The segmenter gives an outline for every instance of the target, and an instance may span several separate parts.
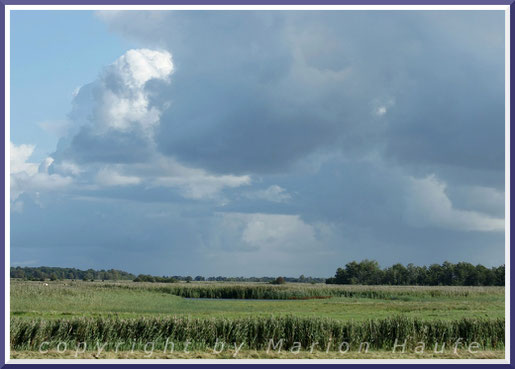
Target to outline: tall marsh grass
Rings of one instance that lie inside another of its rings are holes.
[[[296,299],[306,297],[322,297],[330,296],[334,297],[363,298],[394,300],[402,300],[418,298],[445,297],[462,297],[504,293],[504,287],[453,287],[391,286],[342,286],[308,285],[290,284],[278,286],[263,284],[187,284],[167,285],[163,284],[159,286],[146,286],[146,288],[154,288],[161,292],[187,298],[240,299]]]
[[[337,350],[340,343],[344,341],[350,344],[350,349],[357,349],[361,342],[369,342],[371,349],[382,349],[391,350],[396,340],[401,343],[407,340],[407,347],[412,348],[420,342],[424,342],[427,348],[432,350],[435,344],[451,348],[460,337],[464,346],[474,342],[480,343],[482,349],[503,349],[505,337],[505,319],[471,319],[467,318],[451,321],[434,320],[430,321],[399,316],[385,319],[362,321],[341,321],[322,318],[304,318],[292,316],[283,317],[257,317],[237,319],[214,318],[210,319],[175,317],[159,317],[128,319],[113,317],[78,318],[49,320],[37,319],[23,319],[12,317],[10,323],[10,345],[13,350],[38,350],[43,341],[47,347],[55,346],[60,342],[65,342],[68,347],[75,347],[80,343],[85,344],[89,350],[95,350],[98,344],[105,345],[103,350],[114,350],[117,344],[119,350],[142,349],[149,342],[153,342],[155,349],[164,350],[167,341],[174,342],[175,348],[180,349],[187,341],[191,342],[189,348],[194,349],[213,348],[217,341],[231,345],[244,343],[244,348],[262,350],[267,348],[272,338],[275,344],[282,339],[282,349],[291,349],[297,341],[305,348],[317,342],[317,347],[325,349],[332,342],[331,350]]]
[[[162,283],[104,282],[60,282],[52,283],[49,290],[40,282],[14,281],[11,292],[12,296],[18,293],[35,295],[62,294],[78,294],[93,289],[119,289],[135,291],[145,290],[169,294],[187,298],[238,299],[297,299],[315,297],[337,297],[383,299],[388,300],[406,300],[437,297],[470,297],[494,295],[504,295],[504,287],[474,287],[452,286],[384,286],[305,284],[294,283],[282,285],[273,285],[262,283],[211,283],[207,282],[193,283],[178,283],[174,284]],[[16,288],[19,284],[21,288]]]
[[[494,295],[504,295],[504,287],[474,287],[452,286],[382,286],[348,285],[331,285],[319,284],[315,285],[294,283],[282,285],[273,285],[261,283],[179,283],[175,284],[159,283],[142,283],[122,282],[118,283],[80,282],[73,285],[75,290],[82,288],[87,289],[92,287],[96,288],[142,290],[147,290],[170,294],[186,298],[235,299],[295,299],[315,297],[337,297],[383,299],[388,300],[406,300],[437,297],[466,297]],[[34,287],[41,290],[41,286]],[[57,287],[64,290],[67,288]]]

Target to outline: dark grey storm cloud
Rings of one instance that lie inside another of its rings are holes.
[[[399,163],[427,166],[447,166],[504,172],[504,147],[492,142],[502,142],[504,135],[504,15],[500,12],[389,12],[387,16],[380,12],[232,12],[223,14],[190,12],[170,12],[155,18],[141,14],[107,15],[112,27],[172,51],[177,68],[174,83],[160,91],[159,97],[168,96],[172,104],[162,117],[158,143],[161,150],[186,162],[224,173],[268,173],[282,171],[319,148],[339,148],[349,155],[378,151]]]

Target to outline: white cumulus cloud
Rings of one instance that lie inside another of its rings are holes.
[[[264,200],[267,201],[280,203],[282,202],[286,202],[291,199],[291,195],[283,188],[277,185],[272,185],[265,189],[247,193],[245,196],[250,199]]]
[[[67,176],[62,176],[58,174],[49,173],[48,170],[54,159],[50,157],[45,158],[40,164],[28,161],[35,147],[32,145],[16,145],[10,142],[10,169],[11,173],[10,178],[10,193],[11,201],[15,202],[20,195],[25,192],[38,193],[41,191],[54,191],[62,189],[68,186],[72,183],[72,178]],[[21,205],[13,204],[13,209],[21,210]]]
[[[97,183],[104,186],[119,186],[136,185],[142,182],[139,177],[120,174],[116,169],[104,167],[97,173],[96,178]]]
[[[94,106],[93,120],[99,133],[104,133],[110,129],[126,132],[138,128],[149,134],[153,133],[152,129],[159,121],[161,112],[156,106],[150,106],[148,91],[144,90],[146,82],[155,79],[167,82],[173,71],[173,63],[170,52],[145,49],[133,49],[128,51],[105,69],[100,79],[95,83],[91,92]],[[82,88],[78,93],[78,97],[86,89]]]
[[[408,189],[405,213],[407,221],[412,225],[421,227],[432,226],[465,231],[504,231],[505,225],[504,219],[491,216],[477,211],[456,209],[445,192],[446,188],[446,184],[438,179],[433,175],[421,179],[411,178]]]
[[[10,174],[24,172],[30,175],[36,174],[38,168],[38,164],[27,162],[35,149],[35,145],[30,145],[22,144],[17,146],[11,142],[10,145]]]
[[[297,250],[308,249],[312,249],[322,243],[320,238],[326,238],[332,233],[331,229],[324,224],[310,224],[301,219],[300,215],[280,214],[254,213],[223,213],[224,227],[227,228],[240,229],[240,237],[243,242],[257,249],[276,250],[281,250],[285,252],[289,252],[293,249]]]
[[[212,198],[218,195],[219,192],[226,188],[234,188],[251,184],[251,177],[247,175],[238,176],[236,175],[214,175],[202,169],[195,168],[191,168],[184,166],[172,159],[162,157],[158,167],[161,174],[156,176],[153,180],[153,185],[158,186],[178,188],[184,197],[193,199]]]
[[[145,49],[133,49],[128,51],[114,62],[112,65],[113,72],[118,75],[126,86],[132,89],[140,88],[148,81],[152,79],[162,79],[166,80],[171,74],[173,70],[172,56],[169,52]]]

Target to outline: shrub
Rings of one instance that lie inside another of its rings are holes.
[[[278,277],[273,281],[269,283],[279,285],[285,284],[285,280],[284,277],[280,276]]]

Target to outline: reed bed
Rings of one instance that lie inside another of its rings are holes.
[[[245,349],[266,350],[272,339],[275,344],[281,342],[282,349],[291,349],[297,341],[305,348],[315,344],[321,349],[338,350],[341,342],[347,342],[351,349],[357,349],[362,342],[369,342],[369,349],[384,350],[391,350],[396,341],[401,344],[406,340],[408,348],[412,348],[422,341],[428,349],[433,349],[434,345],[453,347],[459,338],[461,347],[465,347],[473,342],[479,343],[481,349],[504,349],[505,335],[505,319],[477,319],[465,318],[452,321],[434,320],[430,321],[399,316],[383,319],[373,319],[365,321],[341,321],[324,318],[303,318],[294,316],[274,317],[258,317],[235,319],[215,318],[207,319],[183,317],[145,317],[130,319],[125,319],[114,316],[106,317],[88,317],[46,320],[42,319],[21,319],[13,316],[10,321],[10,344],[12,350],[38,350],[43,343],[48,347],[54,347],[59,344],[74,347],[81,344],[89,350],[96,350],[100,344],[105,351],[114,350],[141,350],[151,341],[155,350],[163,350],[172,341],[176,349],[180,349],[188,342],[188,348],[200,350],[214,347],[219,342],[243,344]]]
[[[504,295],[505,291],[504,287],[452,286],[395,286],[381,285],[377,286],[361,285],[337,285],[288,283],[284,285],[274,285],[263,283],[200,282],[188,283],[135,283],[130,281],[118,282],[95,282],[69,281],[51,282],[50,289],[41,282],[21,281],[11,281],[13,287],[10,294],[29,293],[33,295],[66,294],[74,294],[93,289],[118,289],[136,291],[146,290],[164,293],[189,298],[238,299],[295,299],[321,297],[369,298],[373,299],[400,300],[439,297],[472,297],[494,295]],[[16,288],[19,284],[20,289]]]
[[[242,284],[187,284],[167,285],[163,284],[159,286],[145,286],[145,288],[154,288],[161,292],[188,298],[239,299],[300,299],[304,298],[329,297],[363,298],[393,300],[409,300],[419,298],[444,297],[462,297],[504,293],[504,287],[447,287],[395,286],[338,286],[289,284],[284,286],[278,286],[263,284],[252,284],[248,285]]]

